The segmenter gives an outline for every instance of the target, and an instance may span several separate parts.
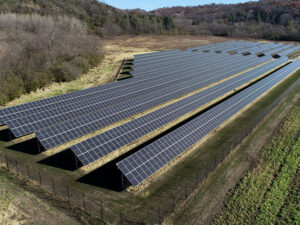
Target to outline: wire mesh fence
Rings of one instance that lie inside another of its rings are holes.
[[[159,199],[162,204],[158,207],[149,206],[145,205],[142,209],[146,211],[148,216],[142,221],[135,221],[135,218],[129,218],[127,215],[125,216],[121,213],[117,216],[112,212],[100,201],[95,200],[92,196],[79,191],[62,181],[43,173],[32,165],[22,163],[9,157],[5,154],[0,154],[0,166],[7,168],[12,172],[32,182],[62,201],[68,202],[75,207],[77,207],[97,215],[99,217],[99,221],[105,223],[105,221],[116,224],[160,224],[166,217],[175,212],[177,207],[185,201],[199,186],[226,158],[231,152],[235,148],[242,143],[242,142],[255,128],[296,86],[300,84],[300,78],[294,83],[258,116],[254,120],[241,134],[235,137],[233,141],[224,148],[220,149],[219,154],[215,155],[207,165],[203,168],[197,168],[197,165],[193,165],[193,173],[183,175],[180,179],[184,180],[183,185],[175,187],[170,185],[170,193],[163,193],[154,197]]]

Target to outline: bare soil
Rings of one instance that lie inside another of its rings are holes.
[[[53,204],[53,199],[49,196],[43,194],[41,191],[38,196],[33,193],[34,189],[23,182],[17,178],[13,176],[6,171],[0,169],[0,224],[12,224],[16,225],[21,224],[36,224],[34,225],[43,224],[54,224],[52,225],[61,224],[71,225],[88,224],[77,214],[70,212],[70,210],[57,204]]]

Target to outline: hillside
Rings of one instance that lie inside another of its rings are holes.
[[[34,13],[42,15],[58,15],[74,17],[83,21],[97,34],[102,36],[111,35],[115,35],[137,33],[161,33],[174,27],[170,18],[150,15],[146,15],[142,10],[138,13],[135,11],[126,11],[120,10],[103,3],[99,2],[96,0],[27,0],[0,0],[0,13],[21,13],[30,14]]]
[[[240,4],[229,5],[223,4],[215,4],[192,7],[179,7],[163,8],[148,12],[139,9],[135,10],[120,10],[95,0],[7,0],[0,0],[0,13],[36,13],[42,15],[65,15],[75,17],[83,21],[96,33],[101,36],[106,36],[126,34],[162,34],[166,33],[173,34],[204,34],[222,36],[231,36],[260,38],[278,40],[300,41],[300,2],[296,0],[261,0],[257,2],[251,2]]]
[[[250,2],[242,4],[215,4],[193,7],[176,7],[159,9],[150,12],[151,14],[159,16],[170,16],[174,18],[176,24],[181,31],[196,34],[205,34],[205,33],[224,36],[230,36],[249,37],[270,39],[283,40],[291,40],[300,41],[300,1],[294,0],[261,0],[257,2]]]

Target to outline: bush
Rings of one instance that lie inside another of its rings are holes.
[[[5,37],[3,47],[0,56],[1,89],[5,89],[1,94],[1,100],[0,105],[19,96],[23,93],[32,91],[45,86],[54,81],[60,82],[69,81],[75,79],[80,75],[87,72],[90,68],[97,65],[101,60],[100,44],[97,36],[89,34],[86,26],[76,19],[62,16],[54,18],[49,16],[7,14],[2,14],[0,17],[0,32]]]
[[[69,63],[63,62],[63,63],[56,66],[52,68],[51,72],[53,73],[56,82],[66,82],[75,79],[79,76],[82,71],[79,70],[79,68]]]
[[[71,64],[79,68],[82,72],[82,73],[86,73],[89,69],[92,64],[93,63],[90,63],[88,59],[84,57],[80,56],[78,56],[76,57],[70,61]]]
[[[8,101],[17,97],[24,93],[25,93],[25,88],[24,90],[23,82],[20,78],[16,76],[12,73],[6,72],[5,75],[0,72],[0,84],[1,82],[0,89],[0,104],[4,104]]]

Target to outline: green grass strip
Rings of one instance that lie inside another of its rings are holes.
[[[300,193],[300,188],[299,184],[300,180],[300,175],[299,173],[300,171],[298,167],[298,171],[291,186],[288,197],[287,197],[283,206],[279,214],[278,213],[276,224],[282,225],[286,225],[299,224],[300,218],[300,197],[299,199]]]
[[[298,136],[300,121],[300,107],[296,106],[289,114],[289,115],[283,124],[279,132],[273,137],[271,142],[262,152],[258,160],[256,167],[247,173],[238,186],[234,190],[230,198],[226,201],[224,210],[219,214],[214,222],[214,224],[238,224],[253,224],[257,215],[259,214],[261,205],[264,204],[268,192],[273,185],[276,179],[276,175],[286,160],[291,150],[295,143]]]
[[[300,161],[299,155],[300,151],[300,136],[297,142],[292,149],[289,155],[287,156],[286,161],[281,170],[274,181],[270,189],[266,195],[263,203],[260,208],[260,212],[256,218],[255,224],[259,225],[260,224],[269,224],[274,223],[277,214],[280,209],[284,203],[285,198],[288,196],[291,182],[296,173],[298,164]]]

